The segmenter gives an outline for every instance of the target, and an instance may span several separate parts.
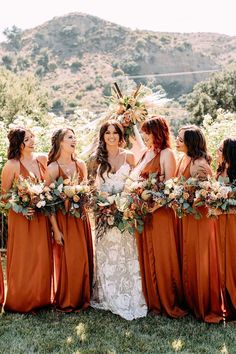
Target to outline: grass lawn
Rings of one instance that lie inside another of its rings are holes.
[[[49,310],[42,310],[35,315],[30,314],[26,315],[3,313],[0,318],[0,353],[8,354],[21,353],[74,353],[78,354],[93,353],[176,353],[236,353],[236,335],[235,324],[229,323],[225,325],[211,325],[199,322],[191,316],[177,320],[170,319],[157,316],[155,317],[149,316],[145,318],[128,322],[117,316],[107,312],[90,309],[88,311],[75,314],[66,314]]]

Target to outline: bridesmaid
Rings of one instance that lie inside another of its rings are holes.
[[[183,295],[177,249],[177,232],[175,216],[173,210],[169,208],[163,207],[154,212],[151,217],[145,223],[142,235],[137,234],[137,239],[144,294],[150,311],[163,315],[176,318],[186,315],[186,311],[182,309],[183,299]],[[173,177],[175,173],[176,165],[175,157],[170,145],[170,133],[168,125],[165,119],[161,117],[154,116],[142,124],[142,131],[147,149],[143,157],[134,170],[133,174],[140,174],[141,177],[148,177],[149,173],[158,173],[160,180],[167,180]]]
[[[4,300],[4,287],[3,274],[2,270],[1,257],[1,253],[0,256],[0,314],[1,312]]]
[[[56,216],[52,217],[51,220],[55,242],[54,252],[55,260],[55,281],[56,285],[55,304],[58,309],[67,312],[85,309],[90,306],[90,298],[93,268],[93,253],[91,231],[88,216],[82,219],[74,217],[69,214],[65,215],[59,210]],[[61,177],[65,179],[76,176],[78,183],[87,180],[87,170],[84,162],[75,158],[76,137],[72,129],[68,128],[56,130],[52,137],[52,145],[49,154],[48,177],[47,182],[50,183]]]
[[[235,255],[236,243],[236,214],[228,214],[223,214],[219,215],[216,222],[217,228],[217,245],[219,261],[221,286],[222,288],[224,302],[226,309],[226,317],[230,319],[236,319],[236,259]],[[228,177],[231,183],[236,179],[236,139],[228,138],[221,144],[218,150],[218,165],[217,176]]]
[[[46,217],[37,213],[29,212],[33,216],[33,220],[28,220],[25,216],[16,213],[10,209],[8,217],[7,269],[7,282],[8,288],[4,310],[25,313],[51,304],[52,255],[50,234]],[[5,165],[2,172],[2,193],[6,193],[12,186],[14,180],[20,176],[38,181],[44,179],[47,162],[46,157],[42,154],[36,154],[34,151],[35,138],[31,131],[24,128],[13,128],[8,135],[9,142],[8,155],[8,160]]]
[[[180,235],[182,254],[182,273],[184,292],[185,298],[188,306],[197,318],[206,322],[219,323],[222,319],[221,298],[220,294],[219,273],[217,262],[217,258],[215,224],[215,220],[207,218],[207,208],[202,207],[198,209],[202,215],[202,219],[197,220],[191,215],[185,216],[181,221],[182,236]],[[187,126],[180,129],[177,138],[176,146],[178,151],[184,153],[178,165],[177,172],[178,177],[184,176],[187,179],[191,177],[196,177],[204,179],[212,175],[210,164],[211,160],[207,152],[206,141],[201,129],[196,126]]]

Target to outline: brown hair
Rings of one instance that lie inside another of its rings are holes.
[[[48,154],[48,165],[58,159],[60,155],[61,146],[60,145],[65,135],[68,131],[70,131],[74,133],[73,129],[69,128],[61,128],[54,131],[54,132],[51,139],[51,148]],[[73,156],[72,158],[74,159]]]
[[[199,158],[205,158],[209,165],[211,162],[211,158],[207,151],[206,139],[201,129],[198,127],[194,125],[189,125],[191,126],[185,126],[179,129],[179,131],[184,130],[184,144],[186,145],[187,149],[187,155],[193,159],[193,161],[194,161]]]
[[[224,140],[222,154],[223,160],[222,164],[220,164],[217,170],[218,173],[223,173],[226,167],[227,162],[228,166],[226,170],[227,175],[231,183],[232,182],[236,179],[236,139],[232,138],[228,138]]]
[[[22,127],[16,127],[12,129],[11,129],[8,134],[7,137],[9,141],[8,153],[7,154],[8,159],[15,159],[19,160],[21,156],[21,151],[22,145],[25,146],[24,141],[25,135],[27,131],[31,131],[30,130]]]
[[[99,170],[99,174],[102,178],[104,181],[103,175],[107,170],[108,174],[111,170],[111,166],[109,162],[108,161],[108,152],[106,146],[105,139],[104,141],[104,136],[107,130],[110,125],[114,126],[116,132],[118,133],[119,137],[119,141],[121,144],[124,140],[124,133],[123,128],[121,124],[114,120],[109,120],[103,124],[100,128],[99,135],[99,142],[96,154],[96,158],[97,162],[100,166]]]

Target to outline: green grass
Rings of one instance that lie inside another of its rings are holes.
[[[53,311],[40,311],[37,315],[3,314],[0,319],[0,353],[8,354],[22,353],[108,353],[181,353],[236,353],[235,325],[227,324],[225,328],[221,325],[211,325],[197,322],[193,317],[189,316],[185,319],[175,320],[159,317],[149,317],[129,322],[107,312],[90,309],[88,311],[75,314],[65,314]]]
[[[236,353],[236,339],[234,323],[227,323],[225,327],[221,325],[212,325],[199,322],[190,315],[185,318],[177,320],[156,316],[151,316],[130,322],[108,312],[91,309],[75,314],[66,314],[52,310],[41,310],[36,315],[30,314],[29,315],[4,313],[0,316],[0,353],[8,354],[45,353],[60,353],[64,354],[71,353],[81,354],[100,353],[114,354],[127,353],[230,353]]]

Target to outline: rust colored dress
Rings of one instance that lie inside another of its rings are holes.
[[[175,318],[183,317],[187,312],[182,308],[183,300],[183,294],[179,262],[177,251],[176,237],[177,231],[175,215],[171,208],[162,207],[149,216],[145,223],[142,235],[136,233],[143,289],[144,294],[149,310],[155,313]],[[146,176],[150,173],[161,172],[160,163],[160,154],[158,154],[146,165],[141,174],[142,178]]]
[[[0,311],[1,313],[1,309],[4,301],[4,286],[3,275],[1,261],[1,254],[0,257]]]
[[[179,222],[179,231],[183,233],[180,236],[180,246],[182,258],[182,274],[184,293],[187,305],[196,317],[206,322],[215,323],[220,322],[223,318],[221,295],[219,279],[219,269],[217,263],[218,258],[216,244],[216,229],[215,220],[211,219],[207,217],[207,208],[200,206],[199,211],[202,215],[201,219],[197,220],[191,215],[183,217]],[[178,166],[177,171],[182,170],[182,175],[187,179],[191,177],[190,170],[190,160],[187,165],[183,157]],[[185,164],[184,168],[181,168],[181,164]]]
[[[220,214],[216,220],[217,239],[217,247],[219,264],[220,272],[220,279],[222,291],[223,298],[226,312],[226,318],[232,319],[236,319],[236,257],[235,253],[236,247],[236,214]]]
[[[69,312],[88,308],[90,304],[91,287],[92,283],[93,267],[93,251],[91,231],[89,220],[87,216],[82,219],[74,217],[69,214],[65,215],[59,210],[57,213],[57,219],[59,228],[63,234],[64,238],[64,246],[54,244],[55,277],[55,305],[58,310]],[[63,179],[68,178],[58,163],[59,174]],[[82,179],[82,172],[75,161],[78,176]]]
[[[51,291],[53,268],[53,264],[51,240],[51,236],[49,231],[48,218],[40,214],[36,213],[31,221],[21,214],[10,210],[8,217],[8,231],[7,254],[7,283],[8,289],[4,308],[6,311],[26,313],[39,308],[45,307],[51,304]],[[29,177],[29,172],[20,161],[20,175],[24,177]],[[42,180],[43,180],[45,172],[45,167],[37,160]]]

